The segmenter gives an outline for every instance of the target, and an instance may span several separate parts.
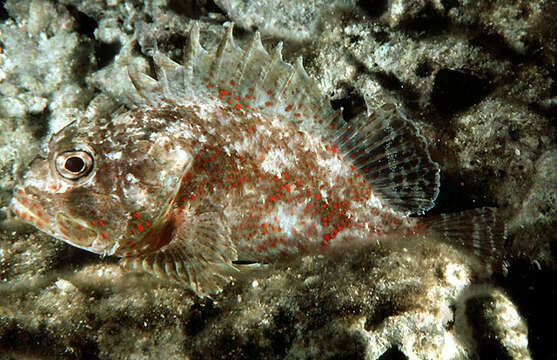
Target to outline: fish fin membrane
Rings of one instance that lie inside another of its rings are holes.
[[[233,37],[233,24],[229,25],[217,48],[205,50],[199,42],[199,23],[193,22],[184,51],[183,64],[176,63],[155,48],[153,58],[155,64],[156,80],[145,74],[128,68],[129,76],[139,95],[133,97],[137,103],[158,104],[166,102],[183,102],[202,98],[206,101],[212,101],[233,111],[255,111],[273,116],[279,114],[285,119],[296,123],[299,128],[321,134],[335,116],[335,112],[328,101],[304,69],[301,57],[292,65],[282,60],[282,43],[278,44],[270,53],[263,47],[258,31],[245,49],[235,44]]]
[[[332,140],[338,147],[340,151],[365,177],[374,189],[389,206],[406,213],[422,213],[432,208],[439,192],[440,182],[439,165],[432,160],[429,154],[427,141],[421,134],[416,124],[410,120],[393,104],[384,104],[366,116],[359,116],[347,123],[341,118],[336,118],[331,127],[333,131]]]
[[[139,256],[122,258],[121,263],[125,268],[146,272],[161,278],[187,284],[200,297],[210,297],[221,292],[223,288],[233,277],[239,271],[232,262],[237,258],[236,251],[218,213],[208,212],[200,214],[183,216],[180,220],[181,225],[176,230],[171,241],[166,245],[154,252],[145,254]]]
[[[426,228],[434,230],[437,235],[440,236],[442,241],[450,245],[460,247],[478,257],[482,262],[492,265],[492,270],[504,270],[505,260],[505,243],[507,239],[507,228],[496,208],[488,207],[484,207],[456,213],[448,214],[443,214],[423,219],[423,224]]]

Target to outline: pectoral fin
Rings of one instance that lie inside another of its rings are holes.
[[[168,279],[188,284],[199,297],[208,297],[221,291],[224,285],[232,279],[232,275],[238,271],[232,263],[237,257],[236,250],[230,239],[228,232],[222,221],[220,214],[215,212],[197,213],[193,210],[177,210],[174,220],[176,225],[170,242],[157,251],[133,257],[125,257],[120,261],[124,267],[147,272],[161,278]]]

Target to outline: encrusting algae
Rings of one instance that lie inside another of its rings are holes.
[[[198,296],[210,296],[216,293],[243,267],[238,262],[264,263],[289,260],[305,254],[324,252],[400,237],[418,237],[434,235],[441,240],[467,249],[487,263],[501,263],[506,229],[493,208],[481,208],[461,213],[428,218],[409,217],[432,208],[439,191],[439,167],[430,157],[426,141],[415,125],[394,104],[386,104],[347,122],[332,107],[303,69],[301,58],[292,66],[282,60],[280,43],[270,55],[264,48],[257,33],[245,50],[234,44],[231,25],[217,48],[208,52],[199,44],[199,25],[193,24],[182,66],[155,50],[156,79],[129,68],[129,76],[137,92],[133,95],[136,108],[119,112],[109,119],[99,117],[85,118],[70,124],[50,139],[47,159],[37,158],[22,176],[14,191],[11,208],[18,217],[50,235],[83,249],[105,256],[119,256],[124,267],[141,270],[190,285]]]

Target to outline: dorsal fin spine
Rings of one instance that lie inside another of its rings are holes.
[[[278,78],[271,78],[279,73],[276,68],[282,63],[282,42],[279,42],[273,50],[271,54],[271,61],[268,67],[268,69],[263,79],[262,78],[262,83],[266,83],[273,86],[276,88],[278,84]],[[272,102],[272,107],[274,110],[277,106],[277,99],[271,98]],[[262,88],[261,91],[268,92],[273,89],[268,89]],[[276,97],[276,91],[271,93]],[[269,84],[271,82],[272,80],[272,84]],[[272,94],[267,94],[270,96]]]
[[[135,98],[135,103],[152,103],[152,93],[156,93],[157,89],[160,85],[158,82],[149,76],[141,72],[139,72],[133,67],[127,67],[128,76],[130,80],[132,85],[141,99],[141,101],[137,101]]]
[[[214,56],[213,61],[210,67],[210,72],[214,77],[215,81],[223,80],[221,79],[222,67],[222,63],[227,59],[226,52],[229,47],[234,48],[234,44],[232,36],[233,29],[233,25],[231,24],[226,28],[226,32],[216,49]]]
[[[188,34],[189,34],[186,41],[183,52],[183,82],[184,88],[189,88],[193,84],[194,70],[193,71],[194,63],[193,65],[194,60],[197,56],[197,48],[196,44],[199,44],[199,26],[197,22],[193,22],[193,23]]]
[[[244,58],[240,65],[240,75],[238,79],[239,84],[244,80],[247,71],[246,71],[252,59],[256,55],[258,51],[263,53],[266,57],[268,54],[261,42],[260,32],[256,32],[252,39],[249,45],[247,50],[245,51]]]
[[[157,66],[155,66],[155,71],[158,81],[161,85],[162,90],[164,96],[167,96],[169,87],[168,81],[164,67],[163,59],[163,55],[159,51],[157,42],[155,40],[153,51],[153,60]]]

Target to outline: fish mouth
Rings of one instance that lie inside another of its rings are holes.
[[[9,206],[10,210],[16,215],[16,217],[31,225],[32,225],[45,232],[51,233],[52,223],[52,218],[39,202],[25,192],[22,187],[18,186],[14,189],[14,195],[11,200]]]
[[[14,190],[14,195],[10,202],[9,206],[11,210],[18,218],[44,232],[52,236],[69,243],[74,246],[82,248],[90,251],[98,235],[96,231],[88,227],[86,223],[63,212],[59,212],[52,216],[44,208],[39,201],[35,200],[32,195],[26,193],[21,186],[17,186]]]

